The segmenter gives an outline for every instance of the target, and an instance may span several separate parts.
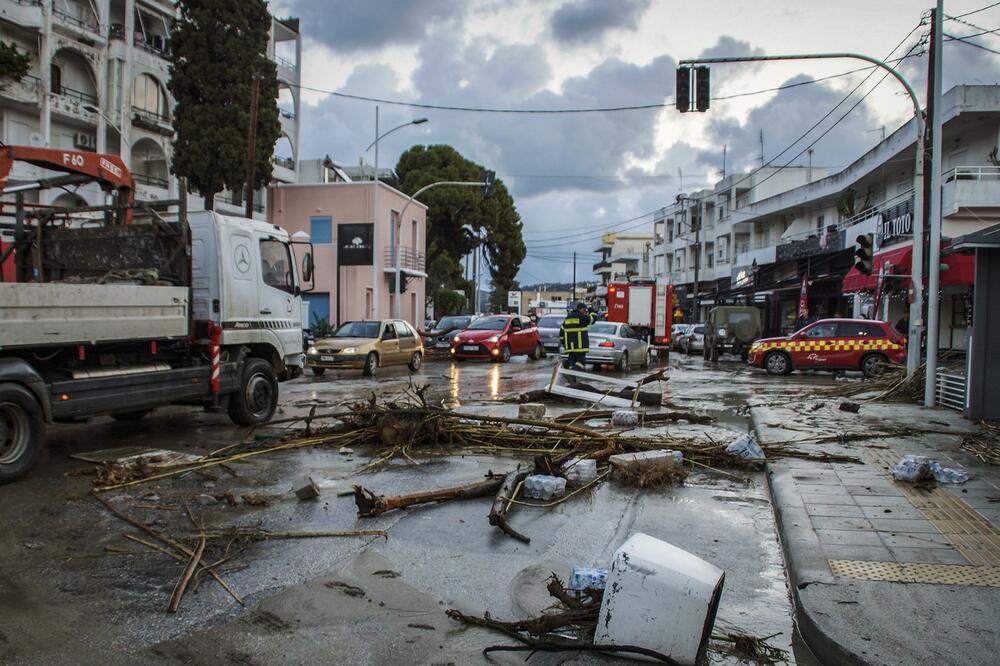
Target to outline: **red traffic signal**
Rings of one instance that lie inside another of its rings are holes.
[[[856,259],[855,264],[855,268],[862,273],[866,275],[871,275],[873,270],[873,247],[874,235],[870,233],[858,235],[856,239],[856,248],[855,253]]]
[[[692,68],[688,67],[678,67],[676,71],[675,98],[676,109],[681,113],[688,112],[691,107],[691,86]]]

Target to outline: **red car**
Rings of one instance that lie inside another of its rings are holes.
[[[761,339],[753,343],[749,350],[748,363],[753,366],[765,368],[768,373],[782,375],[790,373],[794,369],[861,370],[866,378],[877,374],[885,363],[903,364],[906,357],[906,339],[887,322],[858,319],[824,319],[809,325],[790,336]]]
[[[452,340],[450,354],[459,361],[469,358],[489,359],[506,363],[514,355],[526,355],[535,360],[542,358],[544,353],[537,327],[528,318],[517,315],[489,315],[477,319],[466,329],[457,334]]]

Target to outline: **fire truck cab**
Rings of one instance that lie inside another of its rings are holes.
[[[607,321],[624,323],[641,332],[650,345],[662,356],[669,353],[672,316],[674,301],[672,285],[664,279],[650,279],[632,278],[627,281],[612,282],[608,285],[607,304]]]

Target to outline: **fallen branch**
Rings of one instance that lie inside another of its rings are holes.
[[[200,563],[206,546],[206,537],[203,532],[199,538],[199,543],[191,557],[181,576],[175,585],[168,606],[168,612],[175,613],[190,581],[192,576]]]
[[[495,494],[501,485],[504,477],[500,475],[493,475],[485,480],[457,486],[394,496],[386,496],[376,495],[360,485],[354,485],[354,495],[359,517],[373,517],[394,510],[422,504],[476,498]]]
[[[523,471],[515,470],[505,475],[493,503],[488,517],[490,525],[497,527],[506,534],[526,544],[530,544],[530,538],[510,526],[507,513],[507,508],[510,504],[509,500],[514,499],[514,489],[529,475],[530,470]]]

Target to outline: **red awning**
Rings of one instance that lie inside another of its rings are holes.
[[[872,275],[865,275],[853,266],[844,277],[842,291],[846,293],[875,290],[879,272],[883,265],[889,264],[892,268],[886,271],[887,275],[898,274],[910,275],[912,256],[912,245],[874,255]],[[975,259],[973,255],[955,253],[943,256],[941,263],[949,267],[940,273],[940,286],[961,285],[974,285]]]

